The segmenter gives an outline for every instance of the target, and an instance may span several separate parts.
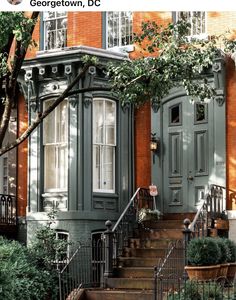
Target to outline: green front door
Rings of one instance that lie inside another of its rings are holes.
[[[209,176],[213,171],[214,158],[213,133],[214,129],[213,122],[213,100],[207,103],[193,102],[186,96],[180,96],[164,103],[162,109],[162,130],[161,134],[162,138],[161,164],[162,180],[162,193],[163,209],[164,213],[175,213],[195,211],[200,199],[203,198],[209,182]]]

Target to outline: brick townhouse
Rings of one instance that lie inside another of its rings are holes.
[[[120,107],[119,99],[114,98],[109,92],[97,92],[81,94],[65,99],[31,136],[28,141],[19,147],[15,156],[18,174],[15,191],[17,197],[18,213],[20,217],[26,216],[29,241],[36,227],[45,220],[46,213],[52,206],[58,209],[57,224],[58,231],[73,240],[85,239],[93,232],[103,230],[105,221],[109,219],[113,222],[118,219],[123,209],[137,187],[147,187],[152,183],[158,186],[159,194],[157,201],[158,208],[165,214],[181,214],[195,212],[200,198],[204,197],[211,183],[233,191],[236,190],[236,130],[236,108],[235,95],[236,75],[234,61],[221,59],[214,65],[211,81],[217,84],[220,92],[218,99],[203,103],[191,104],[181,90],[171,93],[163,102],[162,107],[158,110],[152,109],[148,103],[137,109]],[[28,92],[27,104],[28,114],[25,110],[23,98],[18,108],[18,134],[22,131],[27,122],[31,122],[37,114],[49,105],[63,90],[80,69],[82,57],[86,54],[97,56],[104,66],[110,61],[121,61],[129,57],[135,59],[140,55],[139,46],[131,44],[132,32],[139,32],[142,21],[152,20],[163,25],[186,16],[193,25],[190,34],[204,37],[222,33],[229,29],[235,31],[236,12],[57,12],[45,12],[41,14],[33,36],[39,46],[28,51],[21,78],[22,89]],[[87,86],[92,79],[94,86],[107,85],[107,81],[102,72],[90,70],[77,86],[79,88]],[[234,197],[227,195],[225,202],[225,208],[228,212],[230,228],[229,235],[236,240],[234,230],[236,221]],[[151,133],[155,133],[161,150],[155,153],[150,150]],[[0,176],[4,177],[4,166],[7,162],[3,156]]]

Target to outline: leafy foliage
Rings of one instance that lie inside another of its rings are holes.
[[[30,253],[26,247],[22,245],[15,241],[8,241],[0,238],[0,299],[7,299],[16,300],[20,299],[25,300],[36,300],[45,299],[52,284],[51,275],[49,271],[39,267],[36,261],[34,256]]]
[[[220,300],[224,299],[224,293],[222,287],[218,284],[220,283],[212,282],[202,282],[192,281],[188,280],[190,281],[186,281],[184,287],[180,290],[182,291],[170,293],[168,296],[168,300],[193,300],[193,299],[197,300],[212,299],[216,300]]]
[[[225,243],[229,250],[229,256],[227,258],[227,262],[235,262],[236,260],[236,246],[235,242],[229,239],[225,238],[223,239],[222,239],[224,243]]]
[[[224,241],[227,240],[222,238],[218,238],[217,237],[216,242],[220,250],[219,262],[220,264],[223,263],[228,262],[231,257],[230,248],[229,250],[228,244]]]
[[[7,63],[8,58],[10,54],[9,52],[5,52],[5,48],[10,41],[12,36],[15,36],[16,42],[20,42],[21,46],[20,52],[27,48],[29,44],[33,44],[31,33],[31,29],[35,21],[29,18],[22,12],[0,12],[0,33],[1,31],[0,40],[0,67],[1,65],[0,72],[0,78],[6,76],[9,69],[9,63]],[[18,55],[22,55],[19,52]]]
[[[49,221],[35,232],[35,240],[31,246],[31,251],[34,255],[40,265],[44,268],[48,270],[52,270],[52,265],[58,263],[56,262],[61,261],[61,258],[67,256],[67,250],[69,243],[67,240],[62,239],[58,239],[56,235],[56,230],[52,228],[52,224],[55,222],[56,212],[57,211],[53,210],[48,213]]]
[[[219,260],[221,253],[217,243],[215,239],[210,237],[207,237],[203,238],[195,238],[190,241],[187,247],[187,255],[188,263],[191,265],[199,266],[212,265],[216,265],[219,261]]]
[[[212,98],[216,95],[216,90],[208,82],[207,77],[203,74],[208,72],[215,59],[221,55],[218,46],[220,37],[214,36],[204,40],[190,39],[187,35],[189,31],[190,24],[181,20],[174,24],[170,24],[165,27],[150,21],[142,24],[142,30],[141,34],[135,36],[134,41],[142,47],[145,55],[150,56],[134,60],[129,60],[125,61],[121,64],[110,64],[109,69],[110,80],[113,88],[124,105],[132,103],[138,106],[150,100],[153,106],[159,105],[164,97],[175,87],[183,86],[187,94],[202,101]],[[229,52],[235,51],[235,42],[226,39],[223,39],[226,46],[224,51]]]
[[[55,230],[51,228],[55,218],[55,211],[53,211],[47,215],[49,215],[49,220],[46,225],[43,226],[37,230],[35,242],[28,248],[15,241],[9,241],[2,238],[0,240],[0,299],[23,300],[43,300],[47,299],[56,300],[58,295],[58,272],[56,268],[56,264],[63,254],[63,258],[68,245],[68,242],[64,240],[60,240],[56,238]]]

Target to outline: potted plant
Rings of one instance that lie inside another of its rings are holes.
[[[232,240],[225,238],[223,239],[224,243],[228,246],[229,251],[229,255],[227,261],[229,263],[227,275],[227,279],[230,284],[233,282],[235,276],[236,270],[236,244]]]
[[[191,281],[193,279],[200,280],[213,280],[217,278],[220,265],[218,264],[220,255],[220,249],[215,239],[210,237],[204,237],[198,238],[193,239],[188,243],[187,248],[187,258],[188,264],[185,268]]]
[[[138,213],[138,222],[141,222],[153,220],[159,220],[161,216],[162,215],[160,211],[156,209],[154,210],[149,209],[151,208],[141,208]]]
[[[215,238],[216,242],[220,250],[219,260],[218,263],[220,264],[220,268],[218,273],[218,277],[225,278],[227,277],[228,268],[229,264],[228,261],[230,258],[231,257],[228,245],[224,240],[226,239],[220,238]]]

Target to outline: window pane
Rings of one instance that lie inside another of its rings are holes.
[[[94,143],[103,143],[103,139],[104,121],[104,102],[102,101],[96,100],[95,102],[94,100],[93,111],[93,119],[94,117],[93,124],[93,137]]]
[[[180,108],[182,106],[178,105],[176,105],[170,108],[170,124],[180,124],[181,120],[181,116],[180,113],[181,115]]]
[[[62,146],[58,146],[58,163],[57,161],[58,169],[58,184],[57,188],[64,189],[68,188],[67,187],[67,175],[68,157],[67,145],[60,145]]]
[[[111,100],[101,99],[95,99],[93,103],[93,186],[94,190],[98,191],[113,192],[115,189],[115,157],[116,135],[116,102]]]
[[[205,12],[194,11],[191,11],[187,12],[177,12],[177,20],[182,19],[189,22],[191,24],[191,28],[189,31],[188,35],[191,36],[196,35],[200,35],[206,33],[206,16]]]
[[[67,16],[65,12],[59,13],[61,12],[53,13],[49,12],[45,12],[43,15],[44,25],[44,49],[48,50],[56,48],[61,48],[66,46],[67,34]]]
[[[44,130],[43,134],[44,138],[44,144],[47,143],[52,143],[56,142],[55,129],[55,111],[57,110],[55,110],[51,112],[50,115],[46,117],[43,121]],[[48,108],[52,103],[52,101],[46,101],[44,104],[44,110]]]
[[[46,191],[53,189],[64,190],[67,188],[68,170],[68,147],[67,143],[68,137],[68,120],[67,101],[65,100],[59,104],[49,116],[45,119],[43,124],[44,134],[44,187]],[[52,100],[44,102],[44,109],[48,108],[52,104]]]
[[[96,190],[100,189],[101,187],[101,177],[100,179],[101,169],[100,150],[100,146],[93,146],[93,189]]]
[[[57,180],[56,176],[57,170],[56,171],[57,163],[56,146],[45,146],[44,168],[44,169],[44,184],[45,190],[51,189],[55,189],[57,186],[56,184]]]
[[[104,146],[103,149],[103,179],[102,186],[104,190],[114,190],[114,147]]]
[[[67,130],[68,132],[67,123],[68,123],[67,116],[67,104],[64,100],[58,107],[56,111],[57,111],[57,117],[56,121],[57,123],[57,136],[56,140],[59,142],[66,142],[67,140]]]
[[[113,102],[108,102],[107,100],[105,108],[105,119],[106,117],[105,124],[105,128],[106,144],[111,144],[115,145],[115,118],[116,114],[115,107],[115,103]]]
[[[132,37],[132,12],[107,12],[107,47],[110,48],[112,47],[129,45],[131,43]]]
[[[198,122],[202,122],[207,120],[207,104],[196,103],[195,108],[195,121]]]

